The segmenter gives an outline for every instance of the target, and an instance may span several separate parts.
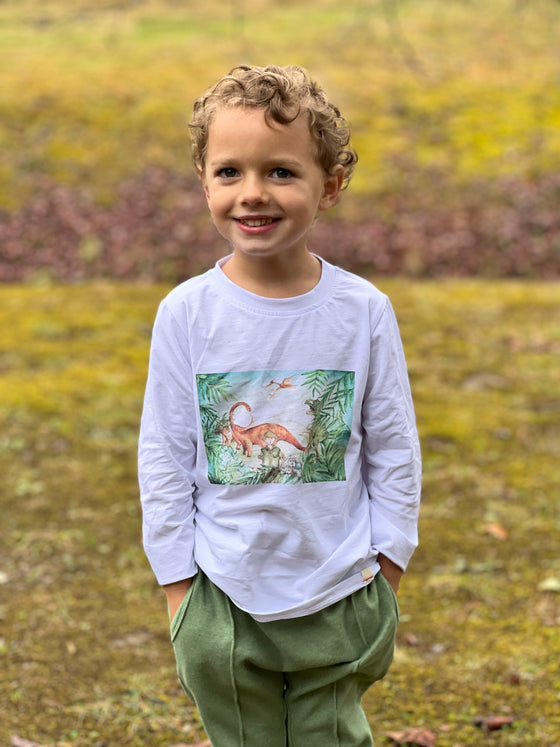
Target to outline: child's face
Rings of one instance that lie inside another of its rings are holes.
[[[228,108],[217,110],[210,126],[205,168],[201,176],[212,217],[217,229],[233,246],[234,252],[257,258],[277,257],[281,253],[291,257],[307,249],[307,239],[317,212],[328,209],[334,204],[342,183],[343,167],[337,167],[333,175],[327,175],[314,157],[313,144],[306,119],[303,115],[287,125],[267,124],[262,109]]]

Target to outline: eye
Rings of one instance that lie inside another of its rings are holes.
[[[287,179],[292,177],[295,175],[288,169],[279,167],[272,170],[271,175],[273,178],[280,179]]]
[[[228,179],[238,176],[238,170],[233,167],[226,167],[218,170],[217,175],[219,177]]]

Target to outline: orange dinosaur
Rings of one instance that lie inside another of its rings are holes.
[[[237,425],[234,421],[234,412],[238,407],[243,406],[250,413],[253,409],[246,403],[241,401],[236,403],[230,408],[229,415],[229,420],[233,439],[236,443],[238,449],[242,449],[244,455],[251,457],[254,444],[262,448],[266,446],[265,435],[268,431],[274,434],[275,440],[272,445],[274,446],[279,441],[284,441],[291,444],[301,451],[305,451],[307,447],[303,446],[284,426],[278,424],[266,423],[259,425],[253,425],[254,420],[251,414],[251,423],[247,426],[243,426]]]

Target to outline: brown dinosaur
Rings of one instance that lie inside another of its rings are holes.
[[[251,414],[251,423],[247,426],[243,426],[237,425],[234,421],[234,412],[238,407],[243,406],[250,413],[253,409],[246,403],[241,401],[236,403],[230,408],[229,415],[229,420],[233,439],[236,443],[238,449],[241,448],[245,456],[251,457],[254,444],[262,448],[266,446],[265,436],[267,432],[274,434],[275,440],[272,445],[274,446],[279,441],[284,441],[291,444],[301,451],[305,451],[306,447],[301,444],[284,426],[278,424],[268,423],[257,425],[253,425],[254,420]]]

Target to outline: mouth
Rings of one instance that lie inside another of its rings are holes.
[[[257,228],[271,225],[281,219],[278,218],[268,217],[249,217],[245,217],[237,218],[236,221],[242,225],[251,228]]]

